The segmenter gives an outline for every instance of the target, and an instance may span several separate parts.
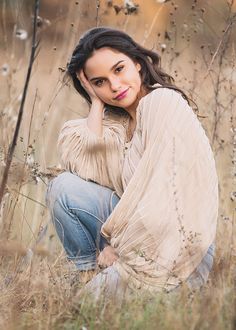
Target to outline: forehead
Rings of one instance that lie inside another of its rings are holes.
[[[84,68],[88,76],[89,75],[101,75],[101,73],[105,73],[106,71],[110,71],[113,65],[117,63],[119,61],[123,60],[127,61],[127,60],[131,61],[130,58],[123,53],[117,50],[105,47],[94,51],[93,55],[86,61],[85,66]]]

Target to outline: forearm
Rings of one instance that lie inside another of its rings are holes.
[[[87,124],[90,130],[95,133],[98,137],[102,137],[103,133],[102,118],[103,120],[103,108],[104,108],[103,104],[100,103],[102,102],[93,102],[91,106],[87,121]]]

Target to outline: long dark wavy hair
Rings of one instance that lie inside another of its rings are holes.
[[[134,61],[139,63],[141,66],[140,74],[142,83],[148,90],[152,90],[156,88],[168,87],[180,92],[190,105],[190,100],[196,105],[181,89],[175,86],[173,77],[166,73],[161,68],[161,59],[160,55],[153,51],[143,47],[136,42],[125,32],[115,29],[107,27],[97,27],[89,30],[81,37],[78,44],[73,51],[71,59],[67,66],[67,74],[71,77],[74,86],[81,96],[86,99],[89,104],[92,104],[88,94],[81,84],[76,74],[83,68],[87,60],[92,56],[94,51],[104,47],[113,48],[126,55]],[[127,111],[121,108],[106,104],[105,106],[106,110],[121,114]],[[152,86],[157,83],[162,86]]]

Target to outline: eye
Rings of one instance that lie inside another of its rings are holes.
[[[121,70],[125,67],[124,66],[120,66],[116,68],[115,71],[118,72],[123,71]]]
[[[95,81],[95,85],[98,87],[102,86],[102,85],[104,81],[103,79],[100,79]]]

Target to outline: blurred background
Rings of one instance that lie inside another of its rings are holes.
[[[51,227],[44,231],[50,218],[45,205],[45,194],[49,173],[55,172],[60,166],[56,147],[58,135],[61,127],[66,120],[83,117],[88,114],[88,106],[75,91],[65,76],[66,65],[74,48],[82,34],[89,28],[96,26],[108,26],[124,30],[141,44],[158,52],[162,57],[162,68],[175,78],[176,85],[182,88],[196,103],[199,109],[199,119],[205,129],[214,152],[219,179],[220,203],[217,238],[218,256],[236,252],[233,237],[235,232],[236,170],[236,113],[235,108],[236,86],[236,59],[235,48],[236,32],[233,18],[236,11],[236,1],[222,0],[179,0],[175,1],[151,0],[122,1],[92,0],[69,1],[57,0],[42,0],[40,4],[37,38],[40,42],[30,81],[20,133],[0,214],[1,240],[9,239],[19,241],[27,248],[32,248],[36,243],[42,245],[48,250],[61,249]],[[8,147],[11,142],[16,122],[31,49],[33,0],[0,0],[0,170],[4,168]]]

